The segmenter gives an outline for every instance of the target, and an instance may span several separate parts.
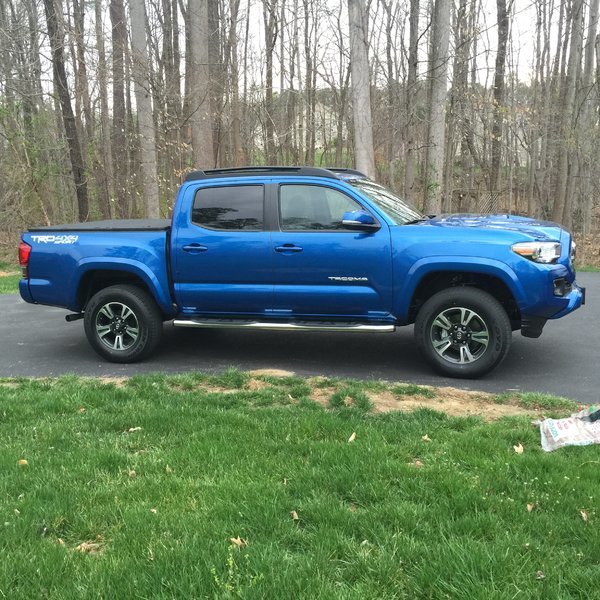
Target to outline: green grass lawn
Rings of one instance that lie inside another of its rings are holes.
[[[557,598],[598,598],[600,540],[598,514],[600,447],[567,448],[548,455],[539,448],[539,433],[527,417],[510,417],[489,423],[478,417],[450,418],[431,409],[375,414],[372,407],[373,394],[386,394],[400,403],[418,398],[443,409],[445,399],[431,389],[412,386],[253,376],[230,370],[218,378],[197,375],[136,377],[127,381],[105,382],[67,377],[50,380],[1,380],[0,394],[0,598],[358,598]],[[552,411],[552,398],[531,396],[521,405],[538,404]],[[501,406],[518,400],[501,397],[482,400]],[[556,400],[556,411],[569,413],[570,403]],[[326,390],[330,399],[322,405],[316,402]]]
[[[592,265],[580,265],[582,266],[577,266],[577,271],[582,272],[600,272],[600,268],[596,266]]]
[[[20,279],[20,275],[17,268],[13,265],[8,264],[0,261],[0,294],[14,294],[18,293],[18,283]]]

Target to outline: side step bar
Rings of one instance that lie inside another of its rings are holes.
[[[392,324],[368,324],[353,322],[315,321],[269,322],[253,321],[234,319],[209,319],[199,320],[195,319],[189,320],[175,319],[173,323],[175,327],[210,328],[235,328],[290,331],[294,330],[317,331],[341,331],[381,333],[386,332],[394,332],[396,327]]]

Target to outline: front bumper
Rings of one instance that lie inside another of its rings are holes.
[[[566,298],[568,301],[567,306],[549,318],[554,319],[560,318],[581,307],[585,302],[586,291],[584,287],[580,287],[573,282],[571,291]]]

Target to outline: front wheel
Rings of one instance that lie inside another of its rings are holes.
[[[116,285],[105,288],[94,295],[86,306],[84,320],[84,326],[87,338],[93,348],[100,356],[109,361],[119,363],[129,363],[139,361],[148,356],[158,345],[162,331],[162,317],[152,297],[145,291],[134,285]]]
[[[511,339],[511,323],[502,305],[488,293],[475,288],[457,287],[444,290],[431,297],[420,310],[415,321],[415,340],[421,352],[433,368],[442,374],[452,377],[477,378],[487,373],[500,364],[509,350]]]

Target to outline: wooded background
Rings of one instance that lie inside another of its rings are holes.
[[[168,215],[180,180],[189,169],[254,164],[298,164],[358,167],[430,213],[457,211],[508,211],[553,219],[586,235],[598,229],[600,69],[600,42],[597,34],[599,0],[533,0],[524,7],[512,0],[223,0],[11,0],[0,0],[0,229],[14,232],[28,225],[95,218]],[[527,39],[512,33],[527,19]]]

